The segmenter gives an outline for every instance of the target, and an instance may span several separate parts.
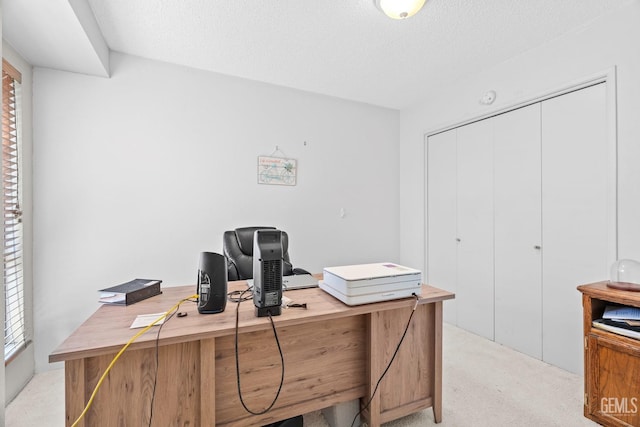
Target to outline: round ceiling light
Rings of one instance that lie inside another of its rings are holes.
[[[389,17],[395,19],[405,19],[414,15],[422,8],[426,0],[374,0],[375,6]]]

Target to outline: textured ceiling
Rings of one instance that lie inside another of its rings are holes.
[[[134,55],[327,95],[398,109],[413,105],[429,97],[429,92],[442,85],[501,62],[587,24],[598,17],[633,0],[429,0],[418,15],[403,21],[390,20],[374,7],[372,0],[87,0],[107,46],[112,50]],[[9,3],[23,0],[4,0]]]

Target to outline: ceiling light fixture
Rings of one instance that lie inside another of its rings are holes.
[[[389,17],[395,19],[405,19],[414,15],[422,8],[426,0],[374,0],[375,6]]]

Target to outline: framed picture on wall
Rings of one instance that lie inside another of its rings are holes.
[[[280,157],[258,156],[258,183],[261,184],[295,186],[297,177],[297,162],[295,159]]]

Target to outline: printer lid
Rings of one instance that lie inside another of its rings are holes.
[[[390,262],[383,262],[381,263],[364,264],[330,267],[324,268],[324,271],[339,277],[345,280],[352,281],[370,279],[376,278],[393,277],[408,275],[420,275],[422,271]]]

